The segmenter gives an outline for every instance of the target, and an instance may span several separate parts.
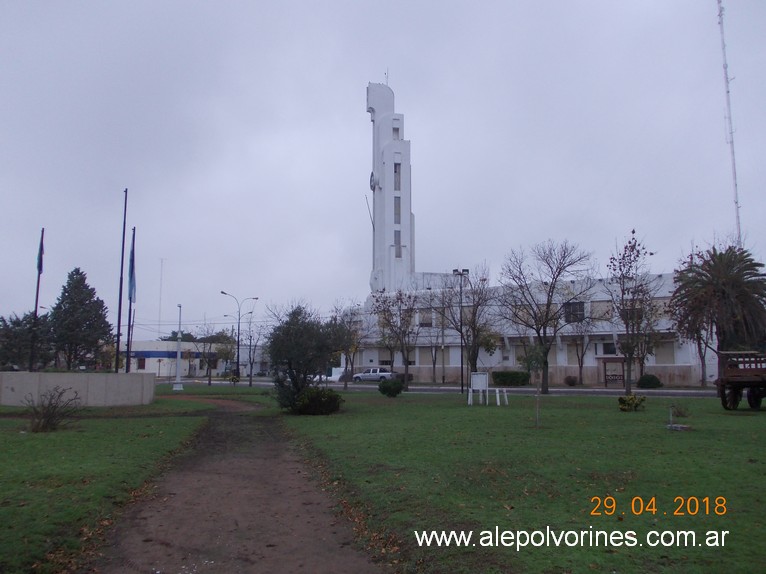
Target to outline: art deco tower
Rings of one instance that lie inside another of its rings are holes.
[[[410,142],[404,139],[404,116],[394,112],[394,92],[385,84],[369,83],[367,89],[367,110],[370,114],[373,126],[372,167],[370,186],[373,196],[373,248],[370,286],[372,291],[385,290],[389,292],[399,289],[411,290],[415,279],[414,216],[411,211],[411,183]]]

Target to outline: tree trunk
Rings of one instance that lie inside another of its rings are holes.
[[[626,358],[626,364],[625,391],[625,395],[631,395],[632,393],[631,381],[632,375],[632,365],[633,361],[632,358]]]
[[[698,358],[700,359],[701,377],[701,386],[706,388],[707,384],[707,377],[706,354],[706,350],[704,345],[702,341],[698,338],[696,342],[697,348]]]
[[[409,390],[409,354],[405,352],[403,347],[400,352],[401,352],[403,362],[404,370],[404,379],[403,384],[404,382],[403,388],[406,392]]]
[[[543,360],[541,372],[542,372],[541,394],[549,394],[549,364],[547,358]]]

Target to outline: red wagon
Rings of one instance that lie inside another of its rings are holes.
[[[721,357],[725,362],[723,376],[717,380],[718,393],[723,407],[728,410],[733,410],[737,408],[745,391],[750,409],[760,409],[762,400],[766,395],[766,355],[753,351],[720,352]]]

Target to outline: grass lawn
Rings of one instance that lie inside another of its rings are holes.
[[[184,393],[174,393],[170,384],[157,385],[157,399],[150,405],[119,407],[95,407],[81,409],[79,418],[65,429],[52,433],[28,433],[28,420],[9,417],[25,415],[26,407],[0,407],[0,477],[0,573],[56,572],[65,567],[70,557],[77,556],[86,540],[111,523],[115,511],[158,470],[170,454],[178,450],[206,421],[205,412],[215,406],[183,398],[201,395],[264,403],[264,389],[223,385],[212,386],[184,383]],[[277,409],[265,409],[273,415]]]
[[[386,548],[387,560],[398,560],[404,572],[498,572],[739,573],[759,571],[766,560],[766,548],[761,539],[765,521],[763,483],[766,478],[766,459],[762,443],[766,412],[724,411],[717,399],[678,399],[650,397],[643,412],[620,413],[616,397],[541,397],[540,429],[535,426],[535,397],[509,397],[510,406],[466,406],[461,395],[402,395],[395,399],[372,394],[346,393],[343,413],[327,417],[284,417],[285,422],[302,439],[311,455],[318,450],[328,480],[353,507],[364,508],[371,544]],[[414,531],[471,530],[474,536],[468,546],[418,547]],[[504,547],[495,537],[497,531],[581,532],[585,535],[567,533],[557,546],[535,534],[527,545]],[[670,431],[666,427],[672,403],[684,405],[692,416],[674,421],[692,426],[688,431]],[[706,546],[708,531],[718,533],[718,546]],[[688,546],[691,538],[677,531],[693,531],[697,545]],[[622,544],[604,544],[604,535]]]
[[[78,555],[83,541],[111,522],[115,508],[129,500],[133,492],[158,470],[162,460],[179,447],[204,423],[205,418],[196,416],[125,418],[126,413],[134,415],[142,412],[155,415],[167,410],[178,413],[181,409],[172,400],[168,406],[159,401],[152,406],[108,410],[113,418],[87,418],[76,421],[70,428],[52,433],[27,433],[27,420],[5,418],[0,420],[0,572],[7,574],[33,571],[42,572],[59,572],[70,556]]]
[[[765,521],[762,482],[766,477],[762,440],[766,412],[724,411],[717,399],[648,398],[644,412],[621,413],[615,397],[542,396],[540,427],[535,424],[535,397],[509,396],[510,406],[465,406],[463,395],[404,394],[393,400],[376,393],[346,393],[342,413],[328,417],[282,417],[347,509],[363,526],[368,543],[404,573],[610,572],[734,573],[759,571],[766,560],[766,548],[760,540]],[[183,397],[171,392],[171,385],[158,385],[158,399],[150,406],[90,410],[68,430],[47,434],[22,433],[27,421],[0,417],[0,573],[31,571],[53,572],[79,551],[83,540],[110,523],[115,512],[205,420],[207,405],[182,398],[200,395],[266,404],[263,388],[185,383]],[[455,530],[473,534],[467,546],[418,546],[414,532]],[[669,406],[674,403],[684,405],[692,416],[674,422],[691,425],[691,431],[667,431]],[[530,532],[532,540],[518,550],[508,534],[495,541],[496,533]],[[651,532],[660,533],[667,545],[649,546]],[[706,546],[707,532],[718,532],[718,546]],[[272,406],[258,411],[258,416],[275,416],[278,410]],[[547,530],[562,538],[558,544],[542,538]],[[694,532],[696,545],[688,547],[689,537],[678,532]]]

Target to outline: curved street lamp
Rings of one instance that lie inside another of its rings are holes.
[[[238,298],[231,294],[221,290],[220,293],[233,298],[237,305],[237,363],[235,373],[236,378],[239,379],[240,373],[240,336],[241,316],[242,318],[241,309],[242,304],[249,300],[257,301],[259,297],[249,297],[244,299],[240,302]]]

